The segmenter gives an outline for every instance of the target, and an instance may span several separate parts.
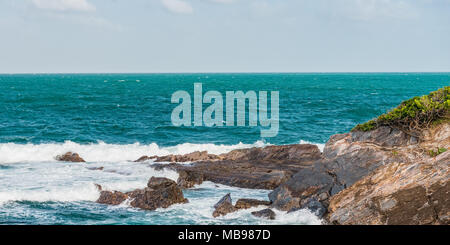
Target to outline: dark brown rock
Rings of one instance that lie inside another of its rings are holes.
[[[100,196],[97,201],[97,203],[113,205],[118,205],[125,201],[128,197],[128,195],[124,193],[117,191],[101,191]]]
[[[202,184],[204,178],[202,174],[200,173],[195,172],[187,170],[180,170],[179,172],[178,170],[179,177],[177,181],[177,184],[182,188],[186,188],[184,189],[191,188],[196,185]]]
[[[303,161],[307,161],[316,160],[321,157],[321,153],[316,145],[308,144],[297,144],[295,145],[267,146],[268,147],[258,148],[254,147],[254,148],[234,150],[228,153],[219,156],[224,160],[230,160],[234,161],[239,160],[243,161],[262,160],[279,160],[286,161],[291,160],[296,161],[300,160]]]
[[[125,193],[114,191],[101,191],[100,197],[97,201],[98,203],[114,205],[118,205],[127,199],[131,199],[130,205],[133,207],[149,210],[154,210],[158,208],[166,208],[177,203],[185,203],[189,201],[183,196],[182,189],[172,180],[165,178],[152,177],[148,183],[148,187]]]
[[[273,210],[269,209],[263,209],[263,210],[252,212],[250,213],[253,215],[257,217],[264,218],[268,219],[273,220],[275,219],[276,215]]]
[[[265,201],[253,199],[240,199],[236,202],[235,207],[237,209],[246,209],[259,206],[262,205],[268,206],[272,203],[269,201]]]
[[[272,207],[276,208],[280,210],[289,211],[289,210],[301,208],[300,200],[317,196],[317,197],[323,193],[329,193],[336,184],[333,175],[329,174],[326,169],[318,165],[316,165],[309,168],[302,169],[286,182],[281,185],[269,194],[269,198],[272,203]]]
[[[321,154],[316,145],[303,145],[269,146],[270,147],[236,150],[229,153],[220,155],[221,160],[195,162],[191,164],[171,164],[151,165],[156,169],[168,168],[175,170],[180,174],[178,181],[179,185],[184,188],[189,188],[204,181],[209,181],[226,185],[246,188],[263,189],[273,189],[289,179],[294,173],[305,167],[309,166],[315,161],[321,158]]]
[[[147,161],[152,159],[156,159],[158,157],[156,156],[149,156],[151,157],[147,156],[143,156],[138,159],[133,162],[142,162]]]
[[[181,155],[154,156],[149,157],[147,156],[143,156],[135,161],[135,162],[139,162],[146,161],[154,158],[154,162],[186,162],[199,161],[216,160],[220,159],[220,157],[216,155],[212,154],[208,154],[207,151],[198,151],[187,154]]]
[[[152,176],[149,180],[147,184],[147,187],[154,189],[160,189],[169,187],[177,183],[174,182],[174,181],[167,178],[161,177],[154,177]]]
[[[97,190],[102,191],[102,186],[98,184],[94,184],[97,189]]]
[[[236,211],[235,207],[233,206],[231,196],[229,192],[228,194],[223,197],[219,200],[219,202],[214,205],[215,210],[212,215],[215,217],[222,216],[232,212]]]
[[[58,155],[56,158],[56,160],[60,161],[71,162],[85,162],[85,160],[78,155],[80,154],[69,152],[66,153],[62,155]]]
[[[152,177],[148,183],[148,187],[142,189],[127,193],[128,196],[133,199],[130,204],[131,206],[147,210],[154,210],[158,208],[167,208],[173,204],[182,203],[187,203],[188,201],[183,195],[182,191],[178,185],[172,180],[166,178],[162,178]]]

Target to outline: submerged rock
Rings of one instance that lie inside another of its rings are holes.
[[[117,205],[130,198],[130,205],[133,207],[149,210],[154,210],[158,208],[166,208],[177,203],[185,203],[189,201],[184,197],[181,189],[174,181],[166,178],[151,177],[146,188],[124,193],[117,191],[101,191],[100,197],[97,201],[98,203],[114,205]]]
[[[85,160],[78,155],[80,154],[70,152],[64,153],[66,154],[56,156],[56,160],[60,161],[71,162],[85,162]]]
[[[232,212],[236,211],[235,207],[233,206],[231,196],[229,192],[228,194],[227,194],[219,200],[219,202],[214,205],[215,210],[214,211],[212,215],[215,217],[222,216]]]
[[[274,211],[270,209],[263,209],[263,210],[251,212],[251,214],[257,217],[264,218],[271,220],[274,220],[276,217],[276,215]]]

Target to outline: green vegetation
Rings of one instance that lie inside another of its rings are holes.
[[[390,126],[394,128],[397,128],[409,134],[416,136],[420,136],[420,132],[424,129],[450,120],[450,86],[448,86],[420,97],[416,97],[402,102],[399,106],[375,119],[374,119],[362,124],[358,124],[352,131],[369,131],[377,128],[381,126]]]
[[[431,150],[428,151],[428,155],[432,157],[434,157],[443,153],[447,151],[447,149],[445,148],[438,148],[437,151]]]

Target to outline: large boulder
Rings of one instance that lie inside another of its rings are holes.
[[[166,208],[174,204],[181,203],[185,203],[189,201],[183,196],[182,191],[175,181],[165,178],[151,177],[146,188],[128,193],[129,197],[133,199],[130,203],[131,206],[147,210],[154,210],[158,208]]]
[[[85,160],[78,155],[80,154],[70,152],[64,153],[66,154],[56,156],[56,160],[60,161],[71,162],[85,162]]]
[[[128,197],[128,195],[124,193],[117,191],[101,191],[100,193],[100,197],[98,198],[97,203],[112,205],[118,205],[125,201]],[[101,186],[99,189],[101,190]]]
[[[233,206],[231,196],[229,192],[228,194],[227,194],[219,200],[219,202],[214,205],[215,210],[214,211],[212,215],[214,216],[212,217],[217,217],[225,215],[232,212],[236,211],[235,207]]]
[[[146,188],[124,193],[116,191],[101,191],[100,197],[97,201],[98,203],[114,205],[117,205],[130,198],[130,205],[133,207],[149,210],[154,210],[158,208],[166,208],[174,204],[189,202],[185,197],[184,199],[183,193],[179,186],[172,179],[152,177],[149,181]]]

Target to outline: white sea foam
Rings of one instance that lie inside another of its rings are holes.
[[[14,167],[1,172],[0,185],[0,205],[10,201],[33,201],[40,202],[55,201],[62,202],[85,201],[95,201],[99,196],[99,191],[94,184],[100,184],[104,190],[116,190],[124,192],[145,187],[149,178],[153,176],[169,178],[176,181],[179,175],[174,171],[168,170],[158,171],[150,167],[146,164],[130,162],[100,163],[66,163],[44,162],[39,163],[32,162],[26,163],[14,164]],[[103,167],[103,170],[92,170],[88,168]]]
[[[101,141],[95,144],[80,144],[69,141],[62,143],[26,144],[4,143],[0,144],[0,163],[35,162],[44,162],[55,161],[56,156],[69,151],[76,152],[88,162],[110,162],[131,161],[135,160],[144,155],[153,155],[162,156],[172,154],[185,154],[197,151],[207,151],[211,154],[220,154],[228,152],[232,150],[253,147],[262,147],[268,145],[259,140],[253,144],[245,144],[241,143],[234,145],[197,144],[185,143],[174,146],[166,147],[161,147],[154,143],[145,145],[139,143],[122,145],[120,144],[108,144]]]
[[[0,212],[7,211],[12,207],[4,204],[10,204],[18,208],[22,206],[16,201],[50,202],[76,202],[81,205],[97,200],[100,193],[94,184],[100,184],[104,190],[116,190],[124,192],[145,187],[150,176],[166,177],[176,181],[179,175],[174,171],[168,170],[158,171],[150,167],[153,162],[143,163],[130,162],[143,155],[153,155],[184,154],[196,151],[206,150],[210,153],[217,154],[225,153],[235,149],[254,147],[261,147],[269,145],[259,141],[253,144],[222,145],[186,143],[170,147],[161,147],[156,144],[143,145],[138,143],[126,145],[108,144],[101,142],[94,144],[79,144],[69,141],[64,143],[42,144],[20,144],[8,143],[0,144],[0,164],[7,167],[0,170]],[[253,198],[267,201],[269,190],[257,190],[233,187],[221,185],[210,182],[205,182],[193,189],[185,191],[185,196],[189,199],[189,203],[174,205],[167,209],[159,209],[154,212],[145,212],[132,208],[125,202],[121,205],[114,207],[107,206],[103,207],[92,203],[93,207],[100,209],[118,208],[138,212],[138,219],[149,220],[165,218],[163,223],[189,223],[193,222],[197,224],[320,224],[321,220],[307,210],[301,210],[288,214],[284,212],[275,210],[277,218],[273,220],[267,220],[254,217],[251,212],[263,209],[263,206],[240,211],[218,218],[212,217],[213,206],[225,193],[231,193],[234,202],[240,198]],[[68,151],[76,152],[89,162],[83,163],[56,162],[54,157]],[[51,218],[52,214],[39,211],[29,211],[25,211],[37,215],[42,215],[42,219]],[[92,170],[102,166],[102,170]],[[21,213],[15,213],[19,218]]]

